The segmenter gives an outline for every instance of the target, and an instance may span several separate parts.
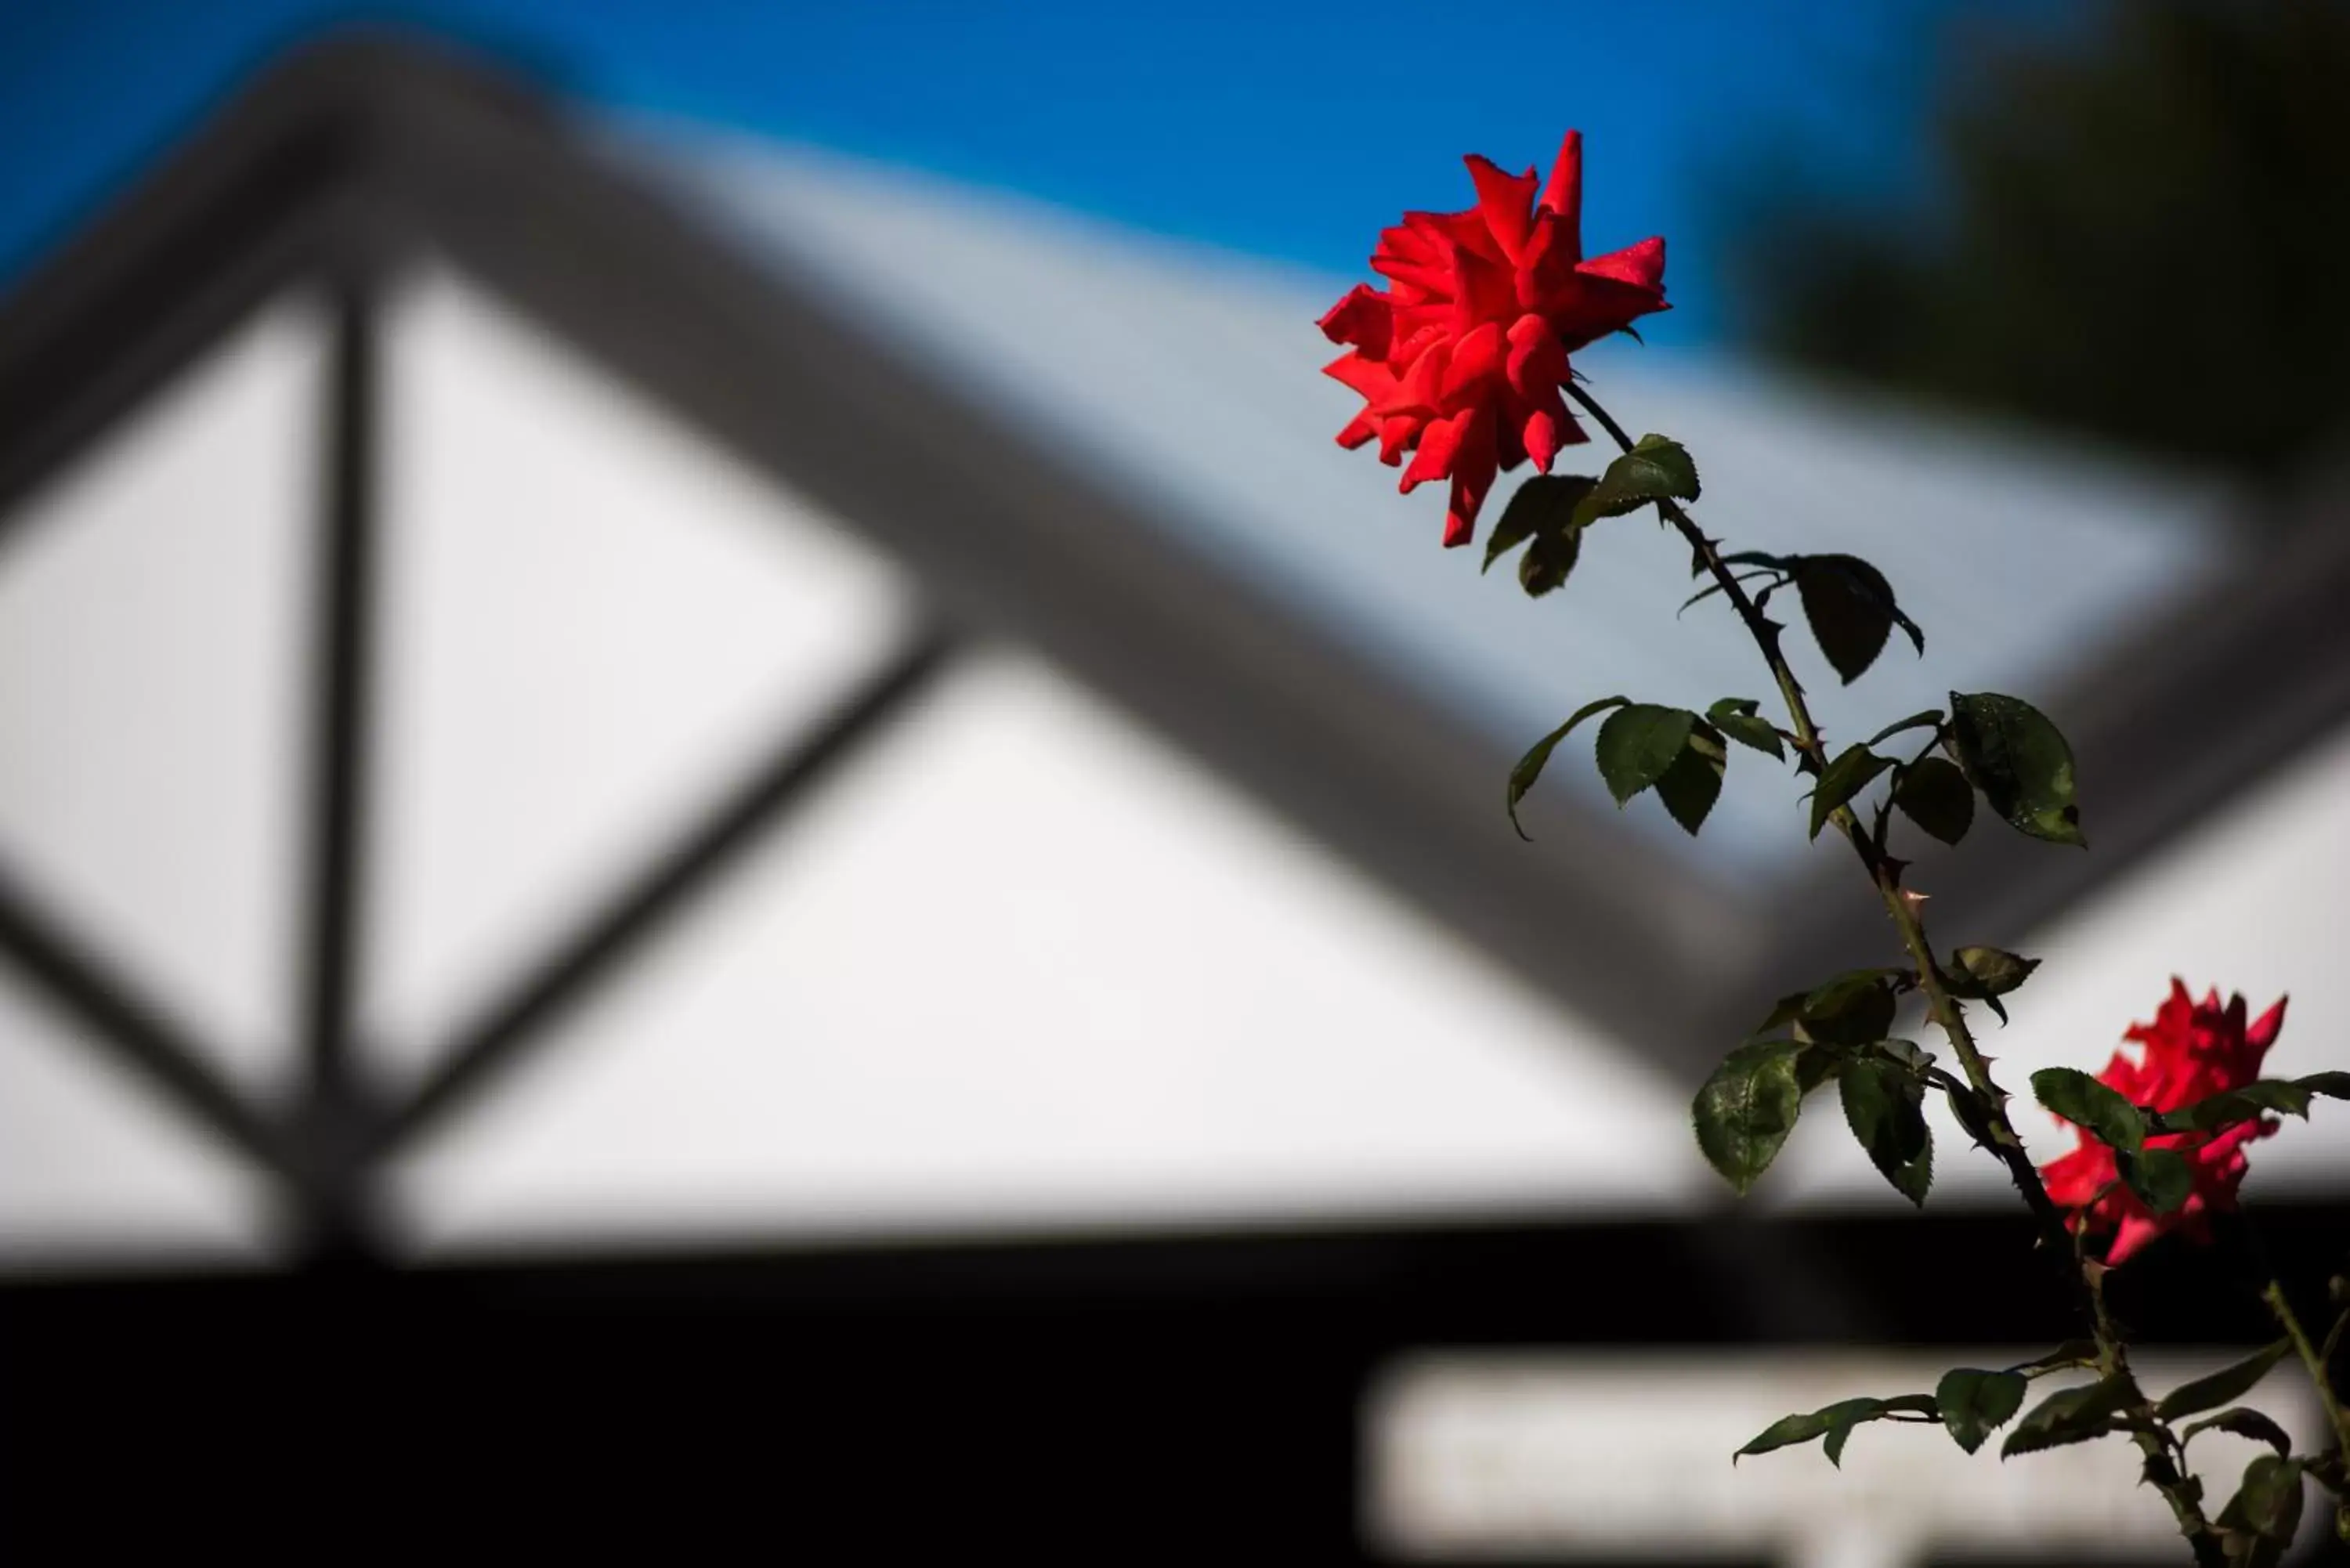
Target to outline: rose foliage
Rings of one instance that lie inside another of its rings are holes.
[[[1728,549],[1691,514],[1700,493],[1694,457],[1667,433],[1631,434],[1570,366],[1571,354],[1664,306],[1661,239],[1588,260],[1580,247],[1581,140],[1570,131],[1546,183],[1469,157],[1477,204],[1459,213],[1410,212],[1383,234],[1370,263],[1387,286],[1354,287],[1319,323],[1347,351],[1326,370],[1364,399],[1337,441],[1402,469],[1401,489],[1449,481],[1445,545],[1467,544],[1497,473],[1530,461],[1546,475],[1562,447],[1586,440],[1569,399],[1621,450],[1601,472],[1528,479],[1492,526],[1485,565],[1523,544],[1517,582],[1535,597],[1563,587],[1594,522],[1648,509],[1689,547],[1690,576],[1710,578],[1680,608],[1720,598],[1746,629],[1785,709],[1783,724],[1750,698],[1596,696],[1531,746],[1508,774],[1509,815],[1586,721],[1593,761],[1618,807],[1651,794],[1693,838],[1748,753],[1809,780],[1800,818],[1812,839],[1838,839],[1854,853],[1892,928],[1874,963],[1784,994],[1728,1052],[1691,1101],[1692,1129],[1705,1159],[1742,1195],[1763,1175],[1796,1128],[1806,1097],[1833,1088],[1851,1133],[1881,1176],[1912,1204],[1925,1204],[1937,1168],[1927,1099],[1935,1093],[2028,1200],[2043,1255],[2057,1269],[2089,1337],[2007,1366],[1952,1367],[1929,1390],[1850,1398],[1778,1420],[1737,1451],[1749,1456],[1814,1442],[1835,1463],[1856,1428],[1880,1422],[1939,1425],[1969,1454],[2006,1426],[2002,1459],[2115,1437],[2137,1447],[2140,1479],[2163,1499],[2199,1568],[2277,1568],[2295,1541],[2305,1480],[2334,1493],[2337,1531],[2350,1542],[2350,1407],[2330,1370],[2350,1341],[2350,1269],[2328,1283],[2335,1322],[2312,1337],[2279,1279],[2260,1289],[2283,1335],[2247,1359],[2157,1397],[2140,1383],[2106,1294],[2107,1272],[2167,1233],[2208,1241],[2214,1215],[2236,1209],[2251,1145],[2321,1097],[2350,1101],[2350,1071],[2262,1079],[2286,1003],[2250,1020],[2243,997],[2193,999],[2181,982],[2098,1076],[2056,1065],[2032,1074],[2034,1097],[2082,1137],[2079,1148],[2040,1167],[2026,1151],[1967,1013],[1978,1002],[2000,1019],[2040,962],[1984,944],[1940,947],[1929,930],[1908,836],[1957,846],[1980,817],[2043,844],[2085,849],[2072,746],[2051,718],[2018,697],[1979,691],[1877,728],[1858,716],[1831,742],[1781,637],[1798,613],[1847,688],[1873,666],[1898,625],[1922,656],[1925,638],[1884,572],[1859,556]],[[2297,1355],[2327,1414],[2331,1450],[2309,1449],[2258,1409],[2232,1406],[2289,1354]],[[2264,1445],[2225,1502],[2190,1468],[2189,1441],[2212,1428]],[[1895,1030],[1913,997],[1947,1043],[1950,1064]],[[2036,1378],[2094,1373],[2030,1402]]]

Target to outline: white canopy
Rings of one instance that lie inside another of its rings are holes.
[[[398,1168],[403,1218],[427,1248],[930,1235],[1454,1215],[1684,1213],[1713,1198],[1686,1131],[1685,1091],[1058,669],[1010,646],[965,661],[503,1080]],[[411,278],[388,317],[380,763],[360,1014],[379,1081],[413,1083],[450,1035],[779,736],[817,722],[910,636],[920,583],[856,529],[766,482],[452,271]],[[1683,556],[1637,519],[1610,528],[1565,593],[1534,605],[1435,545],[1436,513],[1328,440],[1347,412],[1312,318],[1339,284],[1124,234],[1018,202],[785,149],[668,136],[625,149],[741,244],[785,246],[900,346],[1002,399],[1059,449],[1170,498],[1189,542],[1275,584],[1292,605],[1515,742],[1610,691],[1694,703],[1762,690],[1736,629],[1704,606],[1675,626]],[[213,1040],[236,1083],[265,1097],[291,1082],[292,796],[320,320],[300,298],[284,301],[43,493],[0,566],[0,853],[91,942]],[[1922,664],[1899,647],[1851,694],[1814,681],[1842,728],[1935,703],[1950,686],[2032,691],[2166,607],[2229,555],[2216,488],[1866,406],[1731,365],[1648,356],[1628,345],[1594,351],[1585,367],[1626,421],[1686,439],[1707,475],[1706,522],[1744,545],[1856,550],[1882,564],[1933,639]],[[2014,1080],[2044,1061],[2094,1066],[2172,972],[2296,997],[2278,1069],[2318,1068],[2350,1015],[2330,958],[2327,871],[2350,862],[2350,740],[2258,791],[2030,944],[2051,960],[1997,1047]],[[257,1245],[268,1215],[238,1166],[199,1137],[139,1132],[161,1116],[0,976],[0,1248],[33,1258],[76,1240]],[[1691,855],[1729,899],[1765,897],[1803,852],[1788,782],[1746,767]],[[1895,1202],[1822,1106],[1764,1202]],[[2256,1155],[2254,1189],[2350,1176],[2334,1106]],[[1942,1192],[1953,1201],[1997,1196],[1945,1127]],[[1622,827],[1688,844],[1643,801]]]

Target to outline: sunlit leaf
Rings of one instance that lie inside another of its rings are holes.
[[[1953,993],[1970,998],[1987,998],[2005,995],[2022,985],[2043,961],[2023,958],[2000,949],[1984,946],[1968,946],[1956,949],[1948,978]]]
[[[1698,1093],[1691,1107],[1697,1141],[1709,1161],[1742,1197],[1773,1161],[1797,1122],[1804,1094],[1797,1075],[1798,1042],[1753,1042],[1731,1051]]]
[[[1950,740],[1966,774],[1998,815],[2021,832],[2055,843],[2085,846],[2076,806],[2074,758],[2064,735],[2037,710],[2015,698],[1991,693],[1951,694]]]
[[[1667,500],[1695,501],[1700,493],[1699,477],[1693,460],[1679,442],[1654,433],[1644,435],[1630,450],[1614,460],[1592,491],[1577,505],[1573,517],[1578,525],[1586,525],[1603,517],[1623,515],[1652,503]]]

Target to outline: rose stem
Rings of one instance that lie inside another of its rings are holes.
[[[1936,963],[1918,911],[1899,887],[1899,867],[1879,851],[1855,813],[1839,805],[1830,818],[1856,851],[1917,968],[1932,1019],[1943,1031],[1966,1071],[1979,1123],[1991,1134],[1990,1152],[2001,1159],[2040,1227],[2042,1242],[2060,1260],[2073,1250],[2064,1213],[2049,1196],[2004,1108],[2008,1096],[1998,1087]],[[2126,1380],[2132,1392],[2132,1436],[2146,1457],[2145,1476],[2160,1490],[2202,1568],[2217,1568],[2224,1563],[2221,1546],[2189,1485],[2173,1463],[2151,1405],[2134,1381],[2124,1344],[2108,1314],[2090,1266],[2066,1272],[2098,1347],[2097,1366],[2104,1376]],[[1772,673],[1786,707],[1798,749],[1817,773],[1827,767],[1826,749],[1779,639],[1779,628],[1764,616],[1724,562],[1718,548],[1679,505],[1669,499],[1659,502],[1659,511],[1684,537],[1744,623]],[[1634,443],[1623,428],[1581,385],[1570,382],[1565,389],[1627,452]]]
[[[2262,1298],[2284,1330],[2314,1386],[2340,1449],[2345,1467],[2350,1467],[2350,1414],[2331,1385],[2326,1359],[2311,1342],[2279,1281],[2271,1276],[2261,1290]]]

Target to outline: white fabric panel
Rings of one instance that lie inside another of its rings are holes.
[[[1700,1186],[1680,1096],[1329,856],[1042,666],[998,659],[962,671],[814,802],[708,905],[491,1097],[411,1159],[401,1178],[419,1237],[442,1249],[555,1241],[669,1241],[716,1233],[866,1235],[1537,1209],[1638,1212],[1681,1206]]]
[[[281,304],[239,332],[31,500],[0,555],[0,854],[88,945],[191,1024],[228,1071],[252,1087],[276,1089],[291,1071],[292,900],[296,889],[310,534],[317,505],[315,461],[325,336],[314,304]]]
[[[1977,1009],[2000,1080],[2019,1096],[2010,1110],[2034,1157],[2045,1161],[2077,1143],[2030,1099],[2030,1073],[2051,1064],[2101,1071],[2132,1023],[2151,1021],[2176,973],[2199,1000],[2208,989],[2243,992],[2254,1016],[2280,996],[2291,995],[2285,1025],[2263,1068],[2270,1076],[2292,1076],[2344,1067],[2350,1033],[2350,968],[2344,964],[2344,884],[2350,872],[2350,732],[2343,733],[2101,892],[2090,904],[2017,947],[2046,963],[2022,990],[2006,998],[2014,1024],[2005,1031]],[[1759,1191],[1794,1203],[1902,1205],[1846,1134],[1832,1094],[1814,1099],[1782,1161]],[[2246,1199],[2350,1189],[2350,1103],[2317,1100],[2308,1122],[2286,1117],[2278,1135],[2251,1146]],[[1945,1113],[1935,1117],[1939,1193],[1976,1202],[2017,1201],[1994,1160],[1973,1149]],[[1931,1031],[1919,1028],[1919,1043],[1947,1054]],[[1975,831],[2005,831],[1993,820]]]
[[[0,1272],[181,1261],[257,1262],[272,1240],[275,1213],[259,1174],[196,1129],[134,1075],[100,1054],[100,1046],[30,992],[13,971],[0,970]]]
[[[363,1006],[373,1068],[390,1081],[413,1076],[453,1027],[580,919],[787,732],[823,711],[904,635],[907,599],[896,570],[453,275],[433,275],[398,302],[387,336],[385,583],[374,927]]]
[[[747,244],[793,258],[868,317],[1036,424],[1057,445],[1136,483],[1179,519],[1186,536],[1286,591],[1298,607],[1521,749],[1586,701],[1618,691],[1700,709],[1721,695],[1767,696],[1769,682],[1735,618],[1717,603],[1674,614],[1690,591],[1687,548],[1640,516],[1596,530],[1566,589],[1529,602],[1501,572],[1480,578],[1481,550],[1440,551],[1441,502],[1430,490],[1399,497],[1395,472],[1332,441],[1360,400],[1318,370],[1337,353],[1314,324],[1349,282],[1138,234],[1035,202],[802,149],[683,131],[630,147]],[[1699,516],[1736,548],[1860,553],[1881,566],[1931,640],[1921,661],[1899,634],[1862,685],[1847,695],[1799,627],[1788,642],[1832,733],[1865,732],[1963,689],[2037,693],[2156,613],[2224,556],[2226,493],[2210,483],[2115,463],[1704,358],[1653,353],[1619,338],[1577,357],[1598,393],[1635,433],[1659,430],[1687,441],[1706,482]],[[1794,774],[1741,752],[1700,845],[1693,846],[1653,800],[1634,802],[1623,822],[1672,846],[1740,898],[1804,855]],[[1528,807],[1534,835],[1554,791],[1605,801],[1586,748],[1545,780]],[[1596,445],[1564,453],[1560,472],[1596,472],[1612,452]],[[1428,200],[1470,202],[1467,178]],[[1497,518],[1516,480],[1503,480],[1485,514]],[[1365,214],[1365,248],[1390,214]]]

